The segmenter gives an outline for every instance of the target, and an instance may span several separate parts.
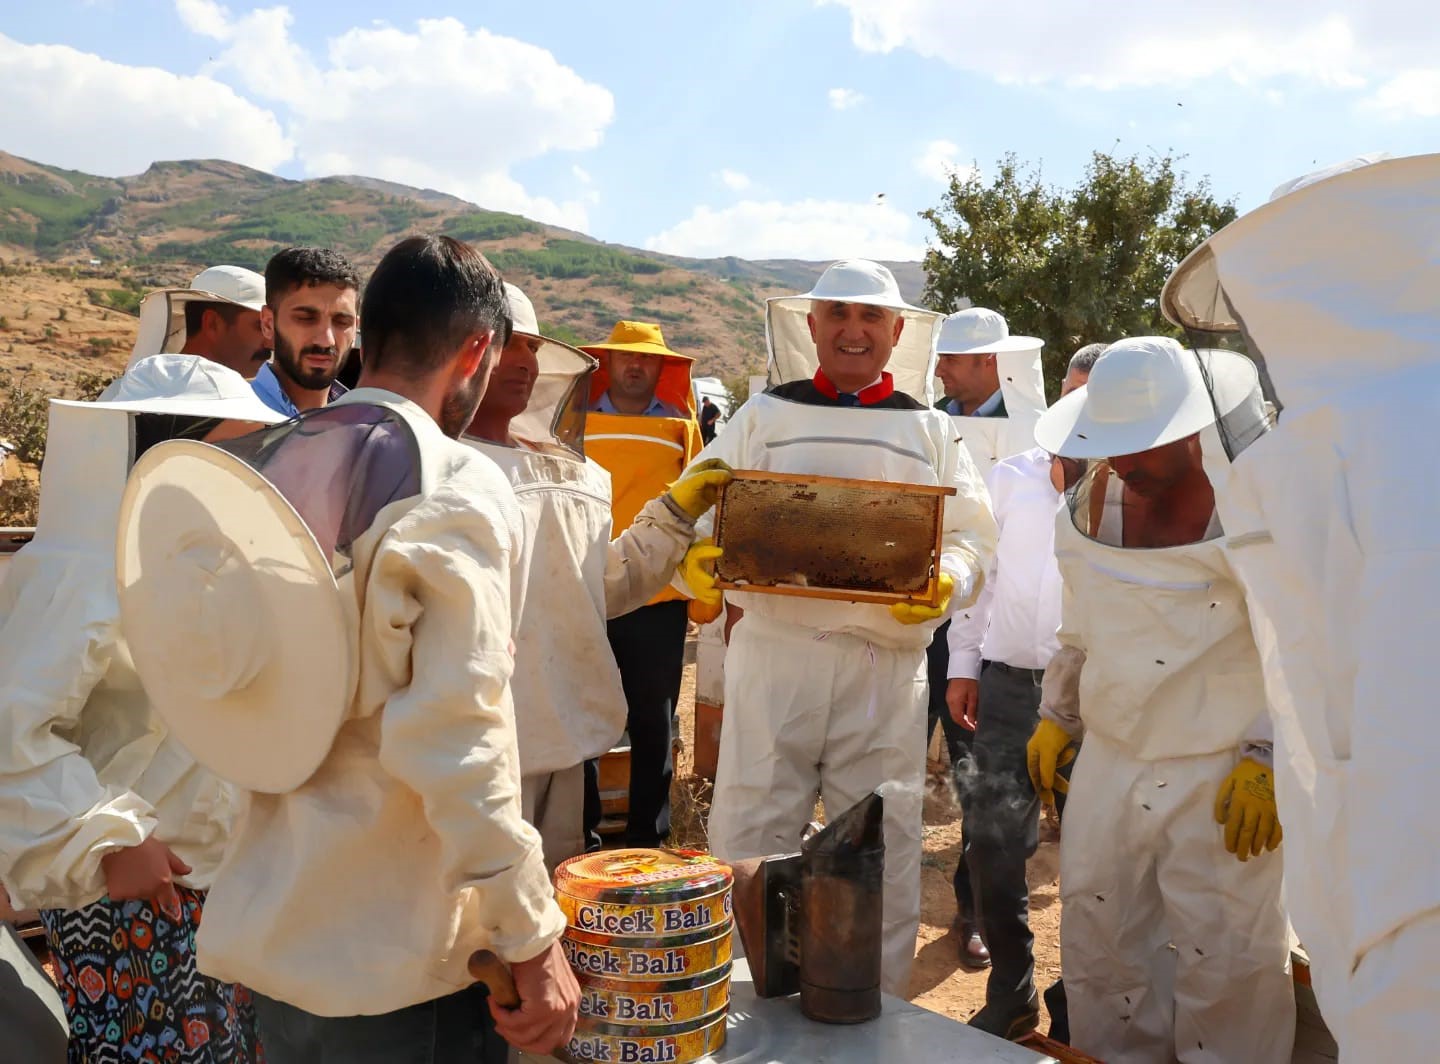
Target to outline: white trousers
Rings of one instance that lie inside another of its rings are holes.
[[[884,648],[850,635],[826,634],[748,614],[732,631],[725,668],[725,706],[709,832],[712,849],[721,859],[735,860],[796,851],[819,794],[829,816],[839,815],[877,788],[883,796],[885,836],[882,989],[906,997],[920,915],[920,874],[927,682],[925,651]]]
[[[1224,849],[1222,828],[1212,817],[1216,792],[1237,761],[1237,753],[1141,762],[1094,733],[1087,734],[1073,773],[1061,835],[1062,963],[1073,1046],[1110,1064],[1151,1064],[1176,1060],[1190,1064],[1290,1064],[1294,1039],[1295,1003],[1289,960],[1287,925],[1281,900],[1282,847],[1243,863]]]
[[[584,788],[583,765],[577,765],[554,773],[522,777],[521,781],[522,815],[541,835],[546,866],[552,874],[559,863],[585,851],[585,840],[583,822]]]

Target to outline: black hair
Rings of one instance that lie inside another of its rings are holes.
[[[490,350],[498,353],[508,341],[512,329],[507,300],[500,275],[478,250],[451,237],[430,235],[406,238],[392,248],[377,266],[366,286],[361,310],[363,364],[372,370],[396,362],[423,375],[442,367],[469,335],[490,329],[494,335]]]
[[[190,415],[182,415],[153,412],[141,412],[134,416],[134,459],[136,460],[154,445],[174,439],[201,439],[221,423],[221,419]]]
[[[203,316],[206,311],[215,311],[227,325],[232,325],[244,307],[230,303],[206,300],[189,300],[184,305],[184,312],[186,336],[187,341],[195,337],[203,328]]]
[[[291,247],[278,252],[267,262],[264,273],[266,285],[266,303],[274,310],[283,297],[298,288],[319,285],[337,285],[344,288],[360,289],[360,276],[354,265],[342,255],[330,249],[314,247]]]

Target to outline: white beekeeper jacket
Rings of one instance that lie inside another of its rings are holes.
[[[516,663],[511,682],[523,778],[570,769],[611,749],[625,728],[627,709],[620,675],[608,642],[606,620],[641,607],[671,579],[692,538],[694,521],[659,497],[644,506],[633,524],[613,541],[610,473],[582,454],[584,405],[594,358],[540,335],[529,300],[513,286],[507,286],[516,332],[539,337],[538,374],[528,407],[511,425],[516,447],[467,436],[463,441],[493,460],[512,485],[525,529],[515,561]]]
[[[1272,734],[1260,666],[1242,587],[1232,567],[1227,538],[1216,517],[1201,542],[1162,548],[1138,549],[1121,546],[1123,483],[1101,462],[1070,492],[1056,519],[1055,552],[1062,579],[1060,649],[1047,670],[1040,714],[1059,723],[1076,738],[1093,730],[1141,761],[1197,756],[1237,748],[1266,760]],[[1223,405],[1229,423],[1245,427],[1247,437],[1259,431],[1265,417],[1258,394],[1245,391],[1246,375],[1224,377],[1228,392],[1213,402]],[[1199,432],[1207,473],[1213,484],[1230,468],[1215,424]],[[1143,339],[1123,341],[1131,349],[1151,342]]]
[[[1277,801],[1285,830],[1286,894],[1295,929],[1309,954],[1318,1001],[1345,1060],[1433,1058],[1435,1002],[1440,991],[1440,825],[1422,800],[1436,761],[1433,667],[1435,602],[1440,601],[1440,495],[1424,472],[1440,410],[1440,306],[1436,248],[1440,246],[1440,154],[1392,159],[1363,158],[1281,188],[1271,202],[1224,228],[1186,260],[1167,284],[1162,300],[1168,318],[1195,332],[1242,333],[1248,353],[1262,361],[1282,409],[1277,428],[1241,454],[1217,499],[1247,592],[1276,722]]]
[[[420,407],[386,390],[358,389],[297,424],[317,426],[364,406],[387,420],[382,448],[397,447],[417,469],[352,544],[339,585],[354,619],[358,674],[352,704],[317,772],[288,794],[253,793],[212,890],[197,941],[200,967],[208,974],[326,1017],[385,1013],[452,993],[472,983],[465,964],[474,949],[489,947],[511,963],[535,957],[557,939],[565,925],[546,876],[539,835],[521,818],[520,776],[509,682],[513,668],[511,569],[522,548],[522,517],[506,478],[476,450],[446,436]]]
[[[115,540],[121,497],[136,449],[135,417],[146,412],[174,414],[174,402],[240,404],[241,413],[258,420],[280,420],[255,400],[246,382],[232,371],[189,355],[152,358],[111,386],[122,405],[52,401],[36,537],[13,558],[0,591],[0,711],[6,734],[0,742],[0,880],[17,907],[76,909],[100,899],[107,891],[100,859],[156,835],[193,869],[177,881],[200,890],[209,885],[220,860],[237,806],[235,790],[198,766],[154,713],[136,674],[120,626],[115,573]]]

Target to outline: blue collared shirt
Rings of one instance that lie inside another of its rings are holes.
[[[657,397],[652,397],[651,402],[641,416],[651,416],[677,418],[685,418],[687,415],[677,410],[671,405],[662,401]],[[607,390],[591,408],[595,412],[610,414],[621,414],[613,405]]]
[[[283,389],[275,373],[271,362],[265,362],[251,383],[255,395],[269,408],[292,418],[298,416],[300,412],[288,395]],[[333,402],[349,390],[335,380],[331,383],[327,402]]]
[[[983,417],[1002,416],[1003,391],[997,390],[969,416],[974,417]],[[946,400],[943,409],[948,413],[955,416],[961,416],[961,408],[958,400],[952,398]]]

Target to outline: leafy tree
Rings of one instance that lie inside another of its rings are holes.
[[[1044,339],[1046,382],[1054,396],[1071,353],[1082,344],[1136,335],[1176,335],[1159,310],[1159,294],[1169,273],[1196,245],[1237,216],[1233,201],[1216,202],[1206,179],[1192,183],[1176,169],[1175,156],[1120,157],[1096,151],[1078,188],[1059,189],[1043,183],[1038,167],[1021,166],[1013,155],[1005,156],[988,186],[974,172],[954,174],[939,206],[921,213],[934,229],[937,244],[926,253],[926,300],[936,309],[953,310],[965,299],[1004,313],[1012,332]]]

